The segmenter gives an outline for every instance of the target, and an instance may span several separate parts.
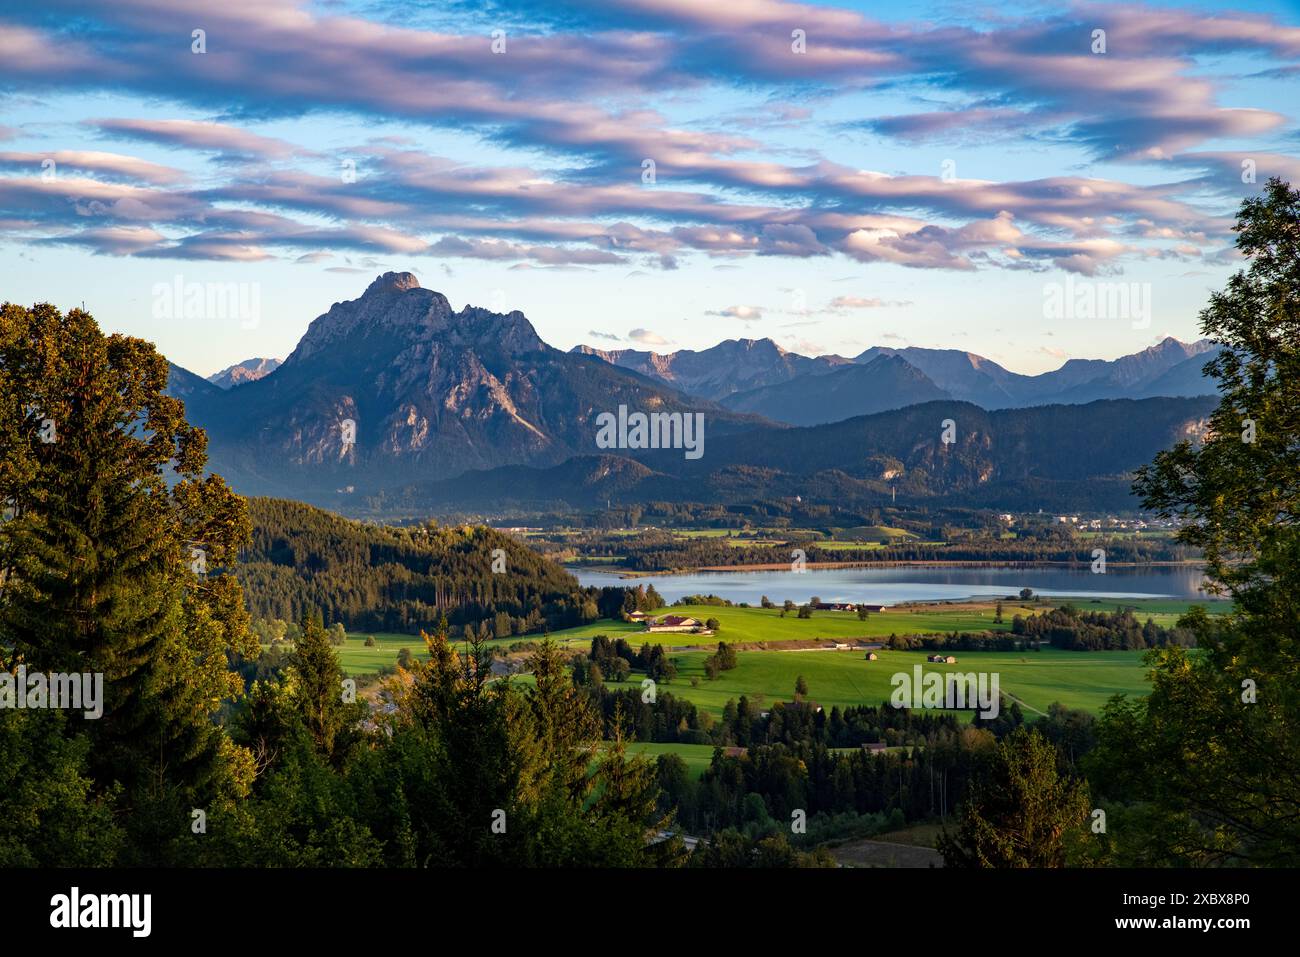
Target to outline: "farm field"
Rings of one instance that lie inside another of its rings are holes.
[[[879,541],[832,540],[815,542],[818,549],[830,552],[843,551],[879,550],[887,546]]]
[[[888,638],[890,634],[950,633],[963,631],[1010,630],[1013,615],[1029,615],[1066,602],[1061,601],[1004,602],[1004,623],[994,624],[994,605],[990,601],[902,606],[858,620],[855,613],[818,611],[809,619],[798,619],[793,612],[782,618],[778,609],[701,606],[677,606],[662,611],[704,619],[717,618],[721,626],[716,636],[704,637],[683,633],[647,634],[640,624],[604,619],[590,624],[553,632],[550,637],[565,649],[579,650],[588,647],[593,636],[623,637],[636,648],[648,640],[669,649],[726,642],[741,643],[865,639],[872,642]],[[347,644],[339,651],[344,670],[356,675],[376,673],[382,665],[394,665],[400,648],[407,648],[418,657],[424,657],[424,646],[418,635],[372,632],[349,632]],[[1223,603],[1168,599],[1102,599],[1075,602],[1077,608],[1092,611],[1113,611],[1120,607],[1137,607],[1140,620],[1152,617],[1158,624],[1169,627],[1192,605],[1204,604],[1215,614],[1227,608]],[[539,634],[489,641],[490,647],[530,640],[542,640]],[[376,647],[368,648],[363,645],[368,634],[376,637]]]
[[[1053,702],[1096,713],[1115,693],[1144,694],[1147,686],[1142,652],[1070,652],[1048,649],[1036,652],[956,652],[956,665],[929,664],[924,651],[882,651],[877,661],[867,661],[861,651],[740,651],[736,669],[722,672],[714,682],[704,678],[704,652],[691,652],[673,656],[679,676],[663,689],[719,716],[727,701],[744,695],[764,709],[779,701],[791,701],[796,678],[802,674],[809,688],[809,697],[822,706],[877,705],[890,699],[892,674],[911,671],[919,663],[925,672],[990,672],[999,674],[1000,690],[1043,712]],[[691,687],[690,678],[698,678],[697,686]]]
[[[422,658],[427,657],[423,641],[419,635],[368,632],[364,633],[349,633],[347,642],[339,651],[340,662],[345,673],[357,675],[377,673],[383,665],[395,666],[399,651],[403,648],[408,648],[412,654]],[[365,647],[364,641],[370,634],[377,640],[374,648]]]
[[[816,611],[810,619],[799,619],[794,611],[782,618],[780,609],[747,608],[703,605],[676,606],[659,611],[702,619],[717,618],[721,628],[715,636],[702,638],[688,633],[665,633],[647,634],[641,625],[608,620],[552,633],[552,638],[562,644],[574,643],[587,644],[594,635],[621,636],[638,646],[645,640],[675,647],[715,643],[720,640],[730,643],[801,641],[821,639],[844,640],[858,638],[873,640],[887,638],[890,634],[943,633],[962,631],[1009,630],[1011,617],[1018,611],[1031,613],[1013,601],[1004,605],[1004,624],[994,624],[993,606],[978,610],[964,610],[933,606],[911,610],[894,610],[871,614],[864,623],[852,612]]]
[[[683,758],[693,777],[699,778],[711,764],[715,746],[711,744],[694,744],[631,742],[627,746],[628,753],[644,756],[652,762],[661,754],[676,754]]]

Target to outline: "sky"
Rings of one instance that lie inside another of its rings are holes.
[[[286,357],[312,319],[388,270],[409,271],[454,304],[523,311],[554,347],[703,349],[725,338],[771,338],[792,352],[854,355],[872,346],[956,348],[984,355],[1019,373],[1046,372],[1072,357],[1115,358],[1172,337],[1198,339],[1198,311],[1241,263],[1233,247],[1234,211],[1273,176],[1300,183],[1300,2],[1101,4],[786,3],[779,0],[548,0],[544,2],[192,0],[0,0],[0,300],[87,307],[106,330],[149,338],[173,361],[204,376],[248,357]]]

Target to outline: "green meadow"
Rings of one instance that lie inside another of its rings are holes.
[[[703,637],[686,633],[646,633],[642,624],[607,620],[553,632],[549,637],[566,649],[578,650],[588,647],[593,636],[623,637],[637,649],[647,640],[670,649],[715,644],[719,641],[742,644],[763,642],[881,640],[892,634],[924,634],[1010,630],[1014,614],[1032,615],[1065,601],[1004,602],[1004,622],[995,624],[993,603],[927,604],[913,608],[902,606],[870,615],[864,623],[854,613],[818,611],[810,619],[799,619],[793,611],[782,617],[780,609],[707,606],[677,606],[660,612],[688,615],[703,620],[717,617],[721,628],[715,636]],[[351,675],[375,674],[382,666],[395,664],[400,649],[407,648],[418,657],[424,657],[424,645],[418,635],[372,632],[351,632],[339,654],[343,667]],[[1214,614],[1227,609],[1225,602],[1156,599],[1127,600],[1099,599],[1074,602],[1083,611],[1113,611],[1120,607],[1136,607],[1139,619],[1153,618],[1160,625],[1170,627],[1192,605],[1204,605]],[[516,642],[542,640],[542,634],[489,641],[491,646],[505,646]],[[376,646],[368,649],[364,644],[367,635],[374,635]]]
[[[711,763],[715,745],[666,743],[632,742],[627,745],[628,754],[642,755],[652,762],[661,754],[675,754],[682,757],[693,777],[699,778]]]
[[[706,644],[802,641],[823,639],[840,641],[858,638],[876,640],[894,634],[944,633],[964,631],[1009,630],[1012,616],[1017,613],[1033,613],[1016,602],[1004,604],[1004,623],[995,625],[992,605],[985,611],[968,611],[931,606],[916,610],[890,610],[869,615],[866,621],[859,621],[855,612],[815,611],[809,619],[799,619],[796,612],[789,612],[783,618],[780,609],[745,608],[703,605],[675,606],[658,612],[689,616],[704,621],[713,617],[719,621],[720,629],[714,637],[703,637],[686,633],[646,633],[643,625],[606,620],[553,633],[552,638],[563,645],[588,645],[594,635],[622,636],[637,647],[644,641],[676,647]]]
[[[1113,694],[1145,695],[1147,688],[1143,652],[1074,652],[1046,649],[1035,652],[955,652],[956,665],[929,664],[924,651],[880,651],[878,661],[867,661],[863,651],[740,651],[737,666],[710,682],[704,675],[704,652],[690,652],[672,656],[678,668],[678,677],[661,688],[719,716],[727,702],[745,695],[764,711],[777,701],[792,701],[796,678],[802,675],[808,685],[809,697],[828,710],[833,706],[878,705],[889,699],[892,692],[891,676],[899,672],[912,673],[914,665],[921,665],[924,671],[998,673],[1000,690],[1041,712],[1054,702],[1097,713]]]

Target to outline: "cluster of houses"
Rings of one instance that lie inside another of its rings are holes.
[[[926,654],[926,661],[932,664],[957,664],[957,659],[956,655],[944,654]],[[870,662],[879,661],[880,656],[873,651],[867,651],[866,661]]]
[[[878,604],[839,602],[819,602],[812,607],[816,610],[854,612],[861,609],[876,613],[883,612],[886,606]]]
[[[1139,519],[1123,519],[1109,516],[1104,519],[1080,519],[1078,515],[1071,516],[1061,515],[1056,517],[1057,524],[1067,524],[1076,526],[1080,529],[1097,530],[1108,528],[1127,530],[1131,528],[1138,531],[1151,527],[1146,521]],[[1161,525],[1158,521],[1155,525]]]

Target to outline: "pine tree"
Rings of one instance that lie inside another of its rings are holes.
[[[321,755],[339,766],[355,738],[353,730],[364,715],[365,705],[358,702],[345,702],[343,692],[344,675],[337,654],[330,642],[319,613],[307,613],[300,620],[301,636],[297,639],[292,657],[294,697],[307,729]]]
[[[1020,727],[997,745],[988,775],[972,784],[957,833],[942,833],[937,845],[948,867],[1016,868],[1065,866],[1070,840],[1085,826],[1089,811],[1088,794],[1081,781],[1058,774],[1056,749],[1036,732]]]
[[[206,436],[185,422],[183,403],[166,394],[168,364],[147,341],[101,333],[90,314],[75,309],[65,315],[45,303],[29,309],[6,303],[0,313],[0,498],[9,506],[0,529],[0,628],[5,666],[21,661],[36,670],[103,673],[105,714],[93,722],[74,715],[68,729],[90,736],[89,766],[101,787],[121,782],[131,803],[140,808],[156,801],[163,812],[135,816],[166,833],[181,822],[165,817],[184,802],[232,800],[247,790],[252,772],[250,756],[235,749],[213,718],[225,701],[242,691],[241,679],[227,667],[230,654],[256,655],[238,585],[223,573],[250,534],[243,504],[216,475],[203,478]],[[146,856],[154,839],[138,835],[132,843]]]

